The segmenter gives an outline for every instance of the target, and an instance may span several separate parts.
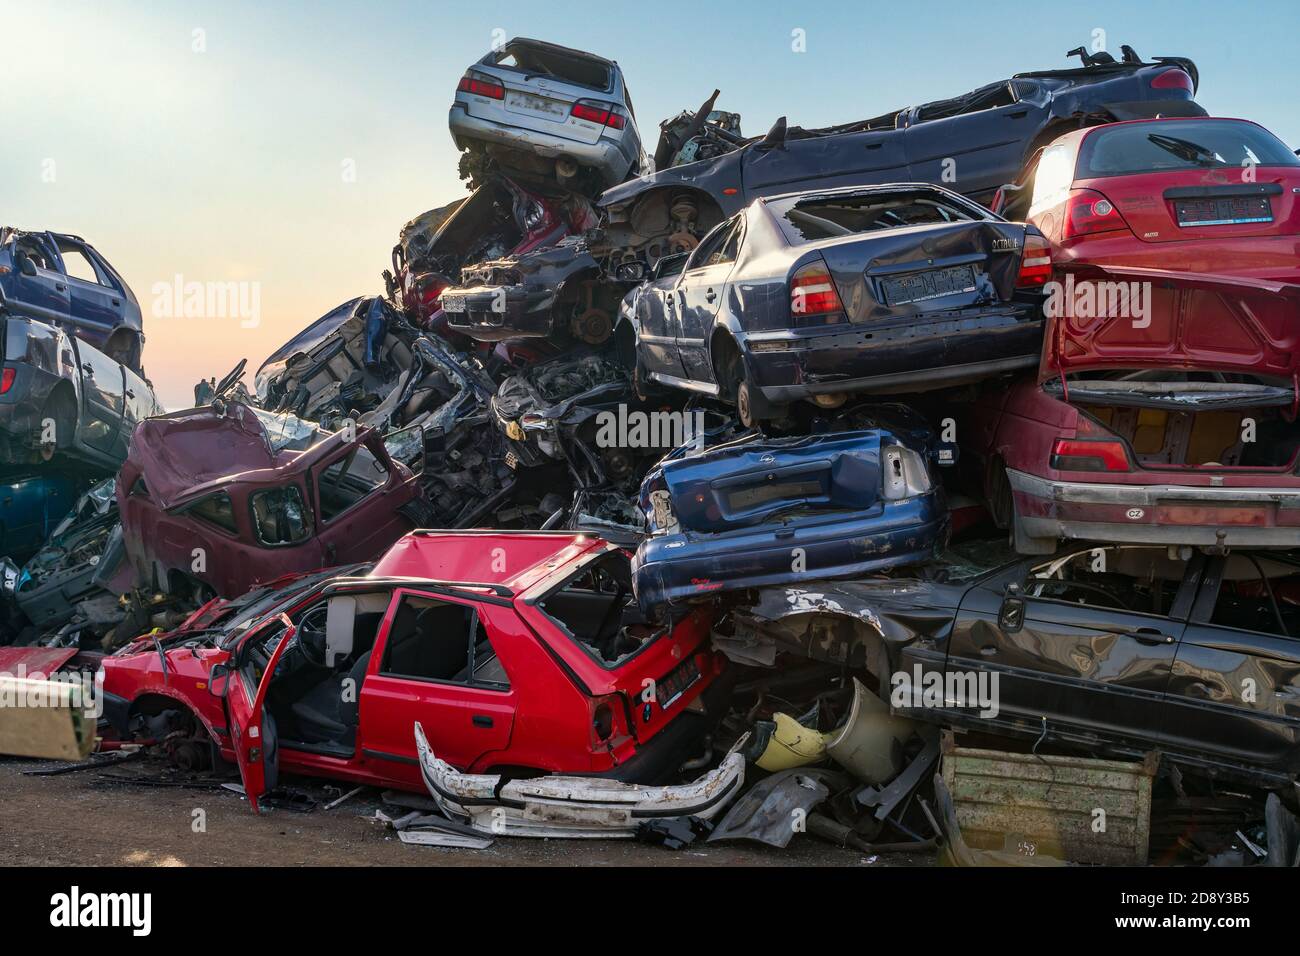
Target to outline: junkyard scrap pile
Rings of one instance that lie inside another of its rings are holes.
[[[670,847],[739,839],[781,847],[812,836],[866,853],[930,852],[953,864],[1147,863],[1300,865],[1296,776],[1300,761],[1300,158],[1260,125],[1205,115],[1190,59],[1076,51],[1080,66],[1018,74],[960,96],[830,128],[804,129],[781,118],[756,138],[711,97],[663,123],[653,159],[646,153],[623,74],[613,60],[521,37],[466,70],[449,114],[470,194],[402,227],[381,295],[359,295],[309,324],[244,380],[244,366],[196,388],[196,407],[164,413],[146,379],[140,309],[122,277],[84,239],[10,228],[0,234],[5,615],[0,667],[25,688],[102,670],[101,752],[147,750],[191,774],[233,774],[254,810],[293,805],[292,774],[399,792],[384,818],[406,842],[470,848],[513,836],[626,837]],[[91,739],[67,701],[20,725],[0,707],[0,743],[9,753],[66,757]]]

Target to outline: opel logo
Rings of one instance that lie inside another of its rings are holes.
[[[765,464],[769,464],[774,463],[775,459],[774,455],[768,453],[760,456],[759,462]]]

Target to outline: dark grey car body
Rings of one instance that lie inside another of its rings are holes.
[[[9,387],[0,393],[0,462],[15,464],[39,462],[46,456],[43,446],[45,420],[54,421],[54,444],[47,449],[102,471],[115,472],[125,457],[132,432],[139,421],[163,411],[149,382],[87,343],[45,323],[0,313],[0,356],[6,376],[13,372]]]
[[[924,184],[900,184],[760,199],[710,232],[692,253],[680,274],[652,279],[627,298],[616,335],[624,349],[634,337],[637,373],[649,381],[730,399],[745,385],[765,402],[779,404],[857,392],[904,393],[963,383],[1038,363],[1043,318],[1037,305],[1014,298],[1026,236],[1033,228],[1006,222],[953,192]],[[779,221],[791,203],[870,201],[893,202],[895,197],[950,209],[955,221],[896,226],[794,243]],[[800,269],[825,263],[844,307],[832,320],[805,324],[792,310],[791,279]],[[887,283],[954,269],[970,269],[970,286],[951,293],[890,305]]]
[[[894,111],[868,120],[821,129],[786,128],[783,117],[768,135],[722,155],[666,169],[608,189],[597,202],[607,216],[610,244],[625,257],[629,250],[641,250],[648,263],[682,247],[682,240],[699,236],[758,197],[814,189],[898,182],[939,183],[987,205],[1000,185],[1014,181],[1025,161],[1041,146],[1077,126],[1154,116],[1207,115],[1193,99],[1197,68],[1182,58],[1158,58],[1156,63],[1126,62],[1018,74],[957,97]],[[1172,71],[1182,71],[1190,88],[1153,86]]]

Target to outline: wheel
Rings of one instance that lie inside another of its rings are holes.
[[[140,353],[139,340],[137,336],[125,331],[118,331],[111,336],[104,349],[105,354],[110,358],[135,371],[139,372]]]

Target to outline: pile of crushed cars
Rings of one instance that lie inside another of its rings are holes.
[[[47,672],[102,671],[101,750],[147,744],[196,772],[237,765],[249,804],[273,807],[287,773],[421,794],[393,824],[409,842],[478,847],[500,836],[632,837],[669,846],[740,838],[783,847],[804,833],[867,852],[941,852],[950,863],[1300,863],[1296,786],[1300,749],[1300,157],[1257,123],[1206,115],[1190,59],[1073,51],[1080,65],[1019,74],[952,98],[818,130],[779,121],[758,137],[709,99],[665,122],[649,157],[620,67],[599,56],[521,37],[487,54],[460,79],[448,119],[471,194],[403,226],[381,294],[352,298],[305,328],[244,379],[244,367],[196,388],[196,407],[164,414],[142,374],[139,306],[112,266],[76,237],[9,230],[0,235],[3,377],[5,665],[40,659]]]

